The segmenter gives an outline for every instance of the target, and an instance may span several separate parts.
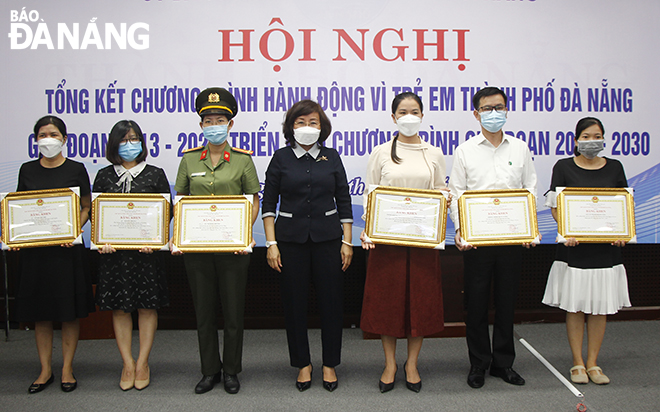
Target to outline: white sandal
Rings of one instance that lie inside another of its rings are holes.
[[[577,366],[573,366],[570,370],[570,374],[571,380],[573,383],[582,384],[586,384],[589,382],[589,378],[587,374],[586,369],[583,365],[575,365]],[[578,371],[577,373],[573,373],[574,371]]]
[[[587,368],[587,373],[592,382],[599,385],[603,385],[608,384],[610,383],[610,379],[603,373],[601,368],[597,366],[595,366],[588,369]]]

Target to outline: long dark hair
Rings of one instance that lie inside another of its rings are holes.
[[[576,157],[581,155],[578,150],[578,146],[577,142],[579,137],[584,130],[594,125],[598,125],[603,135],[605,134],[604,128],[602,122],[598,119],[594,117],[586,117],[579,120],[576,126],[575,135],[574,140],[575,138],[575,144],[574,153]]]
[[[147,151],[148,151],[143,134],[139,126],[136,122],[129,120],[121,120],[114,125],[110,133],[106,147],[106,159],[114,165],[120,165],[123,163],[123,159],[119,156],[118,149],[121,141],[131,129],[134,131],[136,135],[141,141],[142,151],[135,160],[138,164],[147,158]]]
[[[421,98],[417,95],[411,92],[404,92],[399,94],[393,99],[392,104],[392,114],[395,115],[397,109],[401,102],[406,99],[414,99],[418,104],[420,108],[420,112],[423,112],[423,104]],[[391,152],[391,158],[394,163],[399,164],[401,163],[402,159],[398,157],[396,153],[396,149],[398,138],[398,134],[394,138],[392,143]]]

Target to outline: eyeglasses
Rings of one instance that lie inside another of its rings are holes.
[[[320,122],[315,120],[312,120],[308,123],[300,120],[294,122],[294,128],[302,127],[307,126],[309,127],[320,128]]]
[[[122,146],[123,146],[130,142],[131,144],[135,144],[141,142],[141,140],[139,137],[135,136],[136,137],[125,138],[120,141],[119,145]]]
[[[493,109],[494,110],[499,113],[504,113],[508,110],[507,109],[505,105],[498,105],[494,106],[483,106],[479,108],[478,107],[478,112],[482,114],[487,114],[492,113]]]

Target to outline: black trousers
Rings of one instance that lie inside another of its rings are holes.
[[[522,247],[517,245],[514,246],[497,246],[481,247],[464,252],[464,287],[467,306],[466,335],[470,361],[471,365],[486,369],[491,366],[503,368],[512,366],[515,358],[515,350],[513,332],[513,320],[521,269]],[[491,349],[491,345],[488,326],[488,317],[491,283],[493,285],[495,312],[495,318]]]
[[[222,368],[229,374],[234,375],[242,371],[242,360],[245,295],[250,255],[235,255],[228,253],[185,253],[184,261],[191,290],[196,316],[199,348],[202,372],[203,375],[213,375],[220,372]],[[223,345],[223,358],[220,357],[217,318],[219,302],[222,306],[224,322]]]
[[[311,364],[307,327],[308,307],[308,297],[310,281],[314,282],[321,316],[323,366],[334,367],[340,364],[341,358],[343,311],[343,273],[341,269],[341,239],[336,239],[331,241],[315,243],[310,240],[302,244],[279,241],[278,245],[282,259],[281,289],[291,366],[301,368]]]

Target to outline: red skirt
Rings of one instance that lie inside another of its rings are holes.
[[[444,316],[439,250],[383,245],[377,245],[369,254],[360,328],[365,332],[402,338],[410,336],[415,337],[432,335],[444,330]]]

